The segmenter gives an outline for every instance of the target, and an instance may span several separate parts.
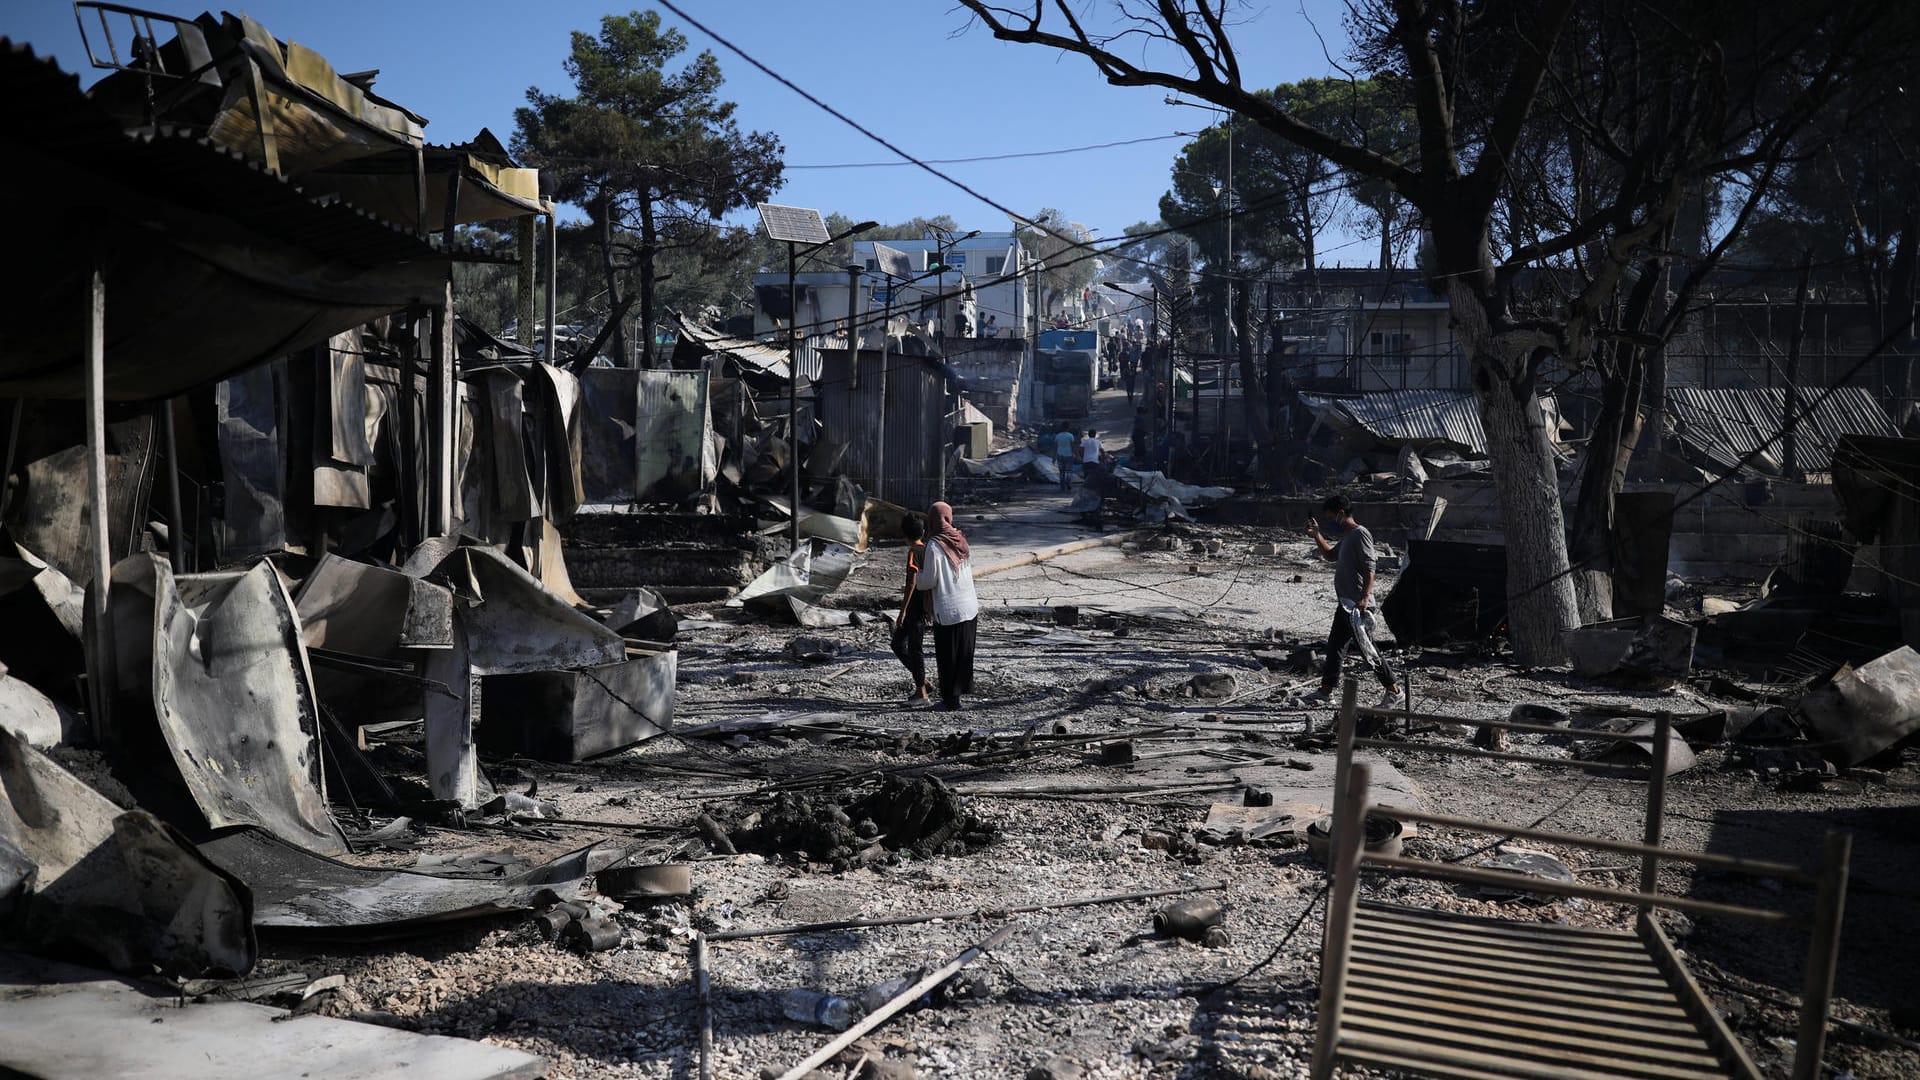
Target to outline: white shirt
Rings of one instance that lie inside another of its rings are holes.
[[[944,545],[930,539],[926,545],[925,565],[916,576],[915,589],[929,592],[934,622],[940,626],[951,626],[977,618],[979,608],[972,575],[970,558],[956,563]]]
[[[1082,439],[1080,446],[1081,452],[1081,462],[1086,463],[1095,463],[1099,462],[1102,449],[1102,444],[1096,436],[1088,435]]]

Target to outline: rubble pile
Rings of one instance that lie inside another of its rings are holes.
[[[738,849],[826,864],[836,872],[877,862],[896,861],[903,852],[922,859],[938,856],[962,856],[995,842],[997,827],[977,817],[963,798],[937,778],[887,777],[876,790],[864,792],[778,793],[766,809],[739,814],[726,829],[728,838]]]

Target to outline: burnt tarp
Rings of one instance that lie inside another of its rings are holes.
[[[1404,646],[1481,641],[1501,633],[1506,621],[1507,566],[1505,546],[1414,539],[1408,542],[1408,563],[1380,606],[1395,641]]]
[[[421,546],[404,569],[411,575],[448,584],[464,602],[456,607],[459,620],[467,629],[474,673],[487,675],[596,667],[625,661],[626,649],[623,637],[573,607],[498,550],[477,546],[449,546],[444,538]]]
[[[554,900],[577,897],[590,875],[618,860],[625,853],[615,845],[593,844],[517,874],[464,876],[432,874],[393,868],[355,866],[290,845],[260,830],[246,828],[201,843],[200,853],[249,884],[254,894],[254,924],[263,929],[295,931],[332,931],[347,937],[368,939],[412,932],[428,924],[529,909]]]
[[[1816,735],[1816,744],[1824,756],[1844,767],[1860,764],[1920,730],[1920,653],[1905,645],[1856,669],[1844,669],[1830,681],[1811,690],[1798,701],[1796,708]]]
[[[284,362],[264,364],[219,382],[214,393],[219,452],[226,502],[221,517],[221,548],[227,557],[243,557],[279,550],[287,546],[285,503],[287,498],[287,464],[289,455],[282,389]]]
[[[319,852],[342,853],[346,845],[327,811],[318,741],[318,715],[311,674],[294,605],[274,566],[262,561],[247,571],[176,576],[162,558],[141,554],[115,566],[110,615],[117,648],[115,738],[127,760],[142,760],[137,788],[158,783],[170,771],[205,829],[258,825],[291,843]],[[143,804],[171,808],[173,801],[164,794],[149,802],[143,791]],[[156,750],[171,770],[144,756]]]
[[[257,960],[249,890],[239,880],[208,862],[182,836],[144,810],[124,811],[36,750],[0,730],[0,943],[36,952],[83,957],[117,970],[145,974],[155,967],[169,975],[243,974]],[[4,1028],[8,1009],[0,1009],[0,1028]]]
[[[700,371],[638,371],[635,405],[636,455],[635,495],[638,502],[676,502],[709,489],[719,469],[708,397],[708,372]]]

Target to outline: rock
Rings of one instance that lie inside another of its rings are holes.
[[[1251,553],[1256,556],[1277,556],[1280,552],[1280,544],[1267,542],[1254,544]]]
[[[1705,616],[1711,616],[1729,613],[1739,610],[1741,605],[1734,601],[1716,597],[1703,597],[1700,606],[1701,614]]]
[[[1085,1068],[1077,1062],[1066,1057],[1054,1056],[1041,1064],[1033,1066],[1026,1074],[1026,1080],[1085,1080],[1087,1074]]]
[[[1232,674],[1224,672],[1203,672],[1192,677],[1186,685],[1194,697],[1216,700],[1231,698],[1237,689],[1237,681]]]

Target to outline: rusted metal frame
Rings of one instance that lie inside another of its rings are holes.
[[[1357,737],[1353,742],[1355,746],[1404,752],[1428,752],[1480,759],[1574,768],[1638,777],[1647,773],[1647,767],[1570,759],[1550,758],[1504,752],[1486,751],[1468,747],[1436,743],[1417,743]]]
[[[1830,1007],[1849,870],[1851,834],[1841,832],[1827,832],[1823,847],[1822,871],[1816,899],[1813,928],[1804,978],[1800,1022],[1792,1075],[1794,1080],[1818,1080],[1824,1048],[1828,1012]]]
[[[1643,1011],[1654,1008],[1682,1014],[1670,988],[1654,990],[1625,987],[1608,988],[1570,982],[1544,974],[1517,974],[1497,972],[1467,972],[1437,959],[1377,961],[1360,954],[1349,963],[1350,978],[1361,974],[1397,981],[1414,981],[1458,988],[1470,995],[1491,997],[1494,990],[1501,996],[1557,994],[1574,998],[1590,1009],[1603,999],[1608,1010],[1632,1005]]]
[[[1495,1072],[1463,1066],[1449,1066],[1442,1069],[1436,1068],[1433,1063],[1385,1051],[1357,1048],[1348,1052],[1347,1058],[1357,1064],[1403,1071],[1412,1074],[1438,1077],[1442,1080],[1513,1080],[1513,1072]]]
[[[1649,844],[1572,835],[1535,828],[1512,826],[1488,821],[1414,810],[1380,803],[1374,808],[1376,812],[1399,820],[1566,844],[1630,855],[1647,855]],[[1803,884],[1817,883],[1817,876],[1800,867],[1788,864],[1708,853],[1655,848],[1654,853],[1663,858],[1731,872],[1781,879]]]
[[[697,1002],[700,1013],[699,1074],[700,1080],[713,1080],[713,1018],[712,1014],[707,937],[702,933],[695,933],[693,942],[692,955]]]
[[[1680,1007],[1643,1009],[1633,1017],[1614,1006],[1599,1007],[1583,996],[1571,994],[1554,996],[1517,991],[1505,994],[1476,991],[1456,993],[1415,982],[1395,982],[1352,971],[1348,972],[1349,1002],[1365,997],[1368,1001],[1399,1004],[1437,1014],[1521,1016],[1536,1016],[1569,1023],[1586,1023],[1595,1030],[1643,1040],[1698,1034],[1696,1022]]]
[[[1671,717],[1663,715],[1656,719],[1652,751],[1653,763],[1648,792],[1644,826],[1644,843],[1647,849],[1641,856],[1640,892],[1647,894],[1657,893],[1663,831],[1666,782],[1670,761],[1671,741]]]
[[[1674,985],[1677,998],[1701,1034],[1720,1051],[1725,1066],[1742,1080],[1761,1080],[1760,1072],[1717,1010],[1712,1007],[1702,989],[1682,960],[1666,934],[1649,912],[1643,912],[1636,918],[1636,928],[1653,960]]]
[[[1648,959],[1643,948],[1630,952],[1605,953],[1576,946],[1558,951],[1550,944],[1464,934],[1426,936],[1404,932],[1407,927],[1361,919],[1356,922],[1356,948],[1362,943],[1376,952],[1389,953],[1412,949],[1417,956],[1458,957],[1464,963],[1483,963],[1506,966],[1516,961],[1529,967],[1557,964],[1577,964],[1584,973],[1657,978],[1658,972]]]
[[[1334,782],[1334,811],[1329,833],[1329,852],[1338,850],[1339,837],[1337,832],[1340,822],[1339,808],[1345,805],[1345,800],[1351,785],[1349,775],[1352,770],[1357,720],[1358,681],[1350,676],[1342,680],[1340,710],[1338,714],[1336,737],[1336,768]],[[1331,882],[1334,871],[1334,859],[1327,860],[1327,874]]]
[[[1584,949],[1634,952],[1641,947],[1630,931],[1601,928],[1586,929],[1562,925],[1519,921],[1491,916],[1476,916],[1365,900],[1361,906],[1367,920],[1392,924],[1396,930],[1418,931],[1424,928],[1441,935],[1462,933],[1497,936],[1525,941],[1543,941],[1555,946],[1565,943]]]
[[[1460,726],[1476,726],[1531,733],[1565,736],[1579,739],[1608,740],[1624,742],[1644,742],[1648,736],[1622,732],[1595,730],[1586,730],[1520,721],[1480,721],[1436,714],[1413,714],[1362,706],[1358,711],[1360,715],[1372,718]],[[1671,720],[1671,713],[1659,713],[1650,718]],[[1557,758],[1548,760],[1562,761]]]
[[[1360,942],[1357,934],[1351,950],[1383,965],[1411,961],[1429,961],[1476,972],[1546,975],[1571,984],[1647,990],[1666,987],[1666,981],[1656,967],[1642,954],[1641,963],[1625,969],[1607,968],[1576,958],[1543,963],[1535,958],[1508,955],[1495,944],[1471,953],[1454,952],[1446,953],[1427,947],[1426,943],[1386,942],[1373,938]]]
[[[428,426],[430,440],[428,525],[431,535],[443,536],[452,533],[453,507],[458,494],[453,491],[454,422],[456,407],[457,382],[454,369],[457,365],[452,282],[450,277],[443,285],[440,301],[431,311],[432,355],[429,390],[430,416]]]
[[[1352,766],[1350,779],[1336,804],[1329,848],[1333,879],[1324,925],[1317,1026],[1310,1074],[1314,1080],[1327,1080],[1332,1074],[1342,1038],[1343,1009],[1358,895],[1358,870],[1364,842],[1364,824],[1370,776],[1366,765]],[[1350,732],[1357,683],[1348,678],[1343,691],[1342,732]],[[1350,769],[1340,768],[1338,778],[1347,780]]]
[[[1417,876],[1558,896],[1570,896],[1603,902],[1637,906],[1648,905],[1695,914],[1741,918],[1760,923],[1804,926],[1806,921],[1781,912],[1674,896],[1624,891],[1522,876],[1513,873],[1391,856],[1367,855],[1362,861],[1367,867]]]
[[[1348,1016],[1354,1018],[1353,1027],[1385,1030],[1397,1035],[1415,1036],[1423,1033],[1435,1041],[1481,1049],[1496,1053],[1529,1053],[1544,1057],[1571,1057],[1589,1064],[1594,1056],[1604,1054],[1635,1061],[1638,1068],[1672,1066],[1723,1071],[1723,1061],[1698,1033],[1692,1040],[1671,1040],[1666,1045],[1630,1044],[1603,1025],[1586,1025],[1584,1034],[1544,1025],[1537,1026],[1515,1023],[1515,1017],[1490,1013],[1471,1017],[1442,1017],[1417,1009],[1385,1007],[1356,1001],[1348,1005]]]
[[[89,718],[96,746],[109,746],[110,721],[109,712],[114,696],[115,649],[109,612],[112,558],[107,505],[107,477],[104,367],[105,363],[105,313],[106,293],[103,273],[97,253],[89,276],[87,316],[84,332],[85,348],[84,393],[89,502],[87,509],[88,532],[92,547],[92,583],[86,591],[86,620],[91,626],[87,668],[90,699]]]
[[[1711,1080],[1723,1073],[1685,1069],[1651,1069],[1627,1071],[1606,1068],[1605,1061],[1579,1066],[1562,1067],[1547,1061],[1533,1060],[1518,1062],[1505,1052],[1491,1053],[1432,1045],[1431,1040],[1416,1037],[1369,1034],[1353,1036],[1356,1050],[1397,1056],[1417,1064],[1409,1067],[1432,1074],[1434,1065],[1484,1070],[1482,1074],[1506,1077],[1524,1076],[1546,1080],[1593,1080],[1598,1076],[1639,1077],[1668,1077],[1674,1080]],[[1356,1060],[1366,1060],[1358,1054],[1349,1054]]]

